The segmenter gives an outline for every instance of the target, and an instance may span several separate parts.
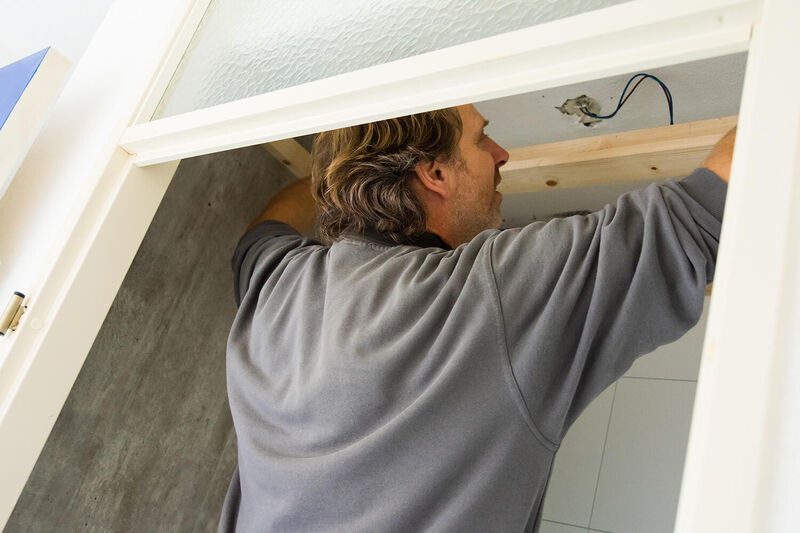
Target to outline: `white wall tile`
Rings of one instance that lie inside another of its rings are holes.
[[[623,378],[616,383],[616,391],[590,527],[616,533],[672,533],[676,513],[696,386],[695,382]]]
[[[636,377],[689,380],[697,381],[705,333],[710,297],[705,297],[703,312],[697,324],[682,337],[673,343],[661,346],[652,352],[637,359],[624,376],[629,377]]]
[[[578,527],[542,520],[538,533],[586,533],[587,530],[584,528]]]
[[[617,384],[613,384],[591,402],[568,431],[556,455],[552,474],[544,501],[543,518],[545,519],[588,527],[591,510],[600,469],[602,453],[610,416],[614,391]]]

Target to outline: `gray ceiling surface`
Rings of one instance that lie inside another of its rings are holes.
[[[616,107],[624,87],[632,75],[642,72],[656,76],[666,85],[672,95],[675,124],[736,115],[739,111],[747,53],[743,52],[714,58],[647,70],[565,86],[476,103],[476,108],[491,122],[486,132],[502,146],[508,149],[668,125],[669,115],[666,97],[657,82],[646,78],[615,116],[589,127],[579,123],[575,115],[565,115],[555,108],[568,99],[587,94],[602,104],[600,115],[610,115]],[[581,210],[595,211],[614,201],[622,193],[643,187],[652,182],[636,182],[510,195],[504,198],[502,207],[505,227],[520,226],[534,220],[545,220],[556,214]]]

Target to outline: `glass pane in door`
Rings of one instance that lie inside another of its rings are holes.
[[[305,83],[480,39],[621,3],[626,0],[580,0],[576,1],[530,0],[213,0],[151,119],[163,118]]]

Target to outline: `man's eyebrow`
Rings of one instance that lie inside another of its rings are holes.
[[[483,121],[483,128],[487,127],[489,125],[490,121],[484,118]]]

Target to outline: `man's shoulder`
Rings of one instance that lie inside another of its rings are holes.
[[[490,272],[488,256],[492,239],[498,234],[500,230],[486,230],[470,241],[450,250],[435,246],[423,246],[390,244],[356,236],[346,236],[332,243],[328,257],[328,268],[340,275],[350,272],[356,272],[359,277],[382,278],[381,286],[392,280],[398,281],[398,286],[409,288],[416,286],[432,287],[446,283],[455,284],[467,282],[470,275],[483,271]]]

